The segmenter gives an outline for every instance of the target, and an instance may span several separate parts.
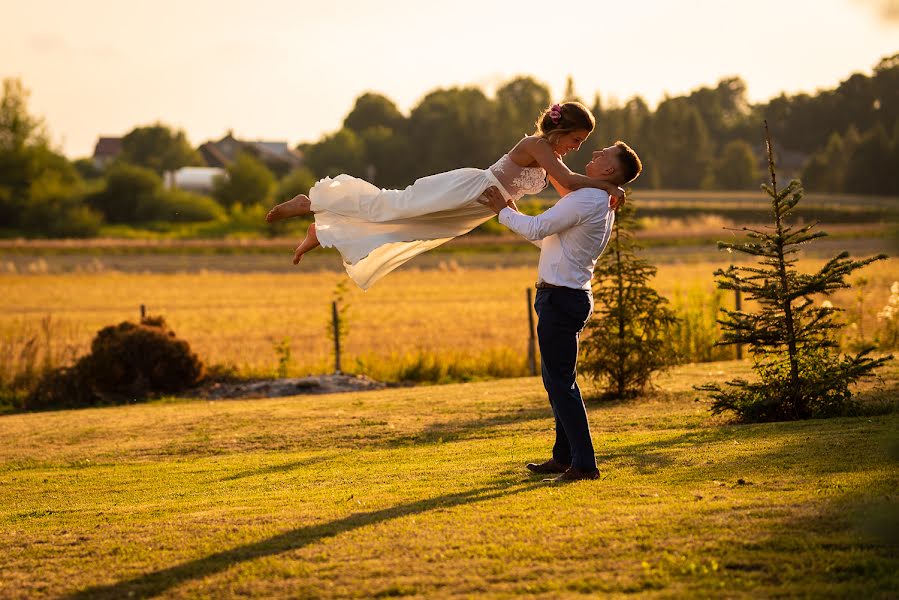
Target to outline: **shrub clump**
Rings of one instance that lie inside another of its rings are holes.
[[[73,366],[50,371],[41,380],[25,402],[25,409],[58,408],[123,403],[159,393],[176,393],[194,385],[203,377],[204,366],[187,342],[177,338],[174,332],[168,328],[162,317],[147,317],[137,324],[126,322],[100,330],[92,342],[90,353],[77,361]]]

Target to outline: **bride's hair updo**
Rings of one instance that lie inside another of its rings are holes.
[[[559,137],[573,131],[582,130],[592,132],[595,127],[595,119],[589,109],[579,102],[571,101],[554,105],[545,109],[536,122],[536,135],[545,139],[552,144],[556,142]]]

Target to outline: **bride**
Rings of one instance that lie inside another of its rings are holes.
[[[488,169],[462,168],[418,179],[404,190],[380,189],[364,180],[344,174],[319,180],[306,195],[299,195],[274,207],[265,218],[269,222],[314,213],[314,222],[309,227],[305,238],[296,249],[293,261],[296,265],[305,253],[319,246],[336,248],[341,254],[347,273],[360,288],[366,289],[382,277],[419,254],[466,233],[494,216],[493,211],[476,201],[488,187],[496,186],[505,198],[514,202],[525,195],[540,193],[548,180],[562,196],[572,190],[587,187],[603,189],[618,203],[625,191],[608,181],[572,172],[560,159],[570,151],[578,149],[595,128],[595,119],[588,109],[578,102],[567,102],[546,108],[536,122],[536,133],[525,137]]]

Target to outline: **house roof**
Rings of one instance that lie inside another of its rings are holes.
[[[217,141],[204,143],[199,149],[207,165],[218,167],[225,167],[233,161],[241,150],[249,150],[265,162],[274,162],[285,163],[291,166],[297,166],[302,163],[303,157],[301,153],[291,149],[286,141],[266,141],[262,140],[252,141],[237,140],[230,131],[226,136]]]
[[[100,137],[95,146],[93,157],[114,157],[121,153],[122,149],[122,138],[118,137]]]
[[[205,163],[210,167],[224,168],[234,159],[228,156],[217,146],[215,142],[206,142],[199,147],[199,151]]]

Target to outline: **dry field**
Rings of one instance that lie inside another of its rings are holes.
[[[221,272],[129,273],[106,271],[95,273],[0,274],[0,366],[9,371],[30,339],[39,364],[47,354],[51,363],[58,363],[87,350],[91,338],[101,327],[138,318],[141,303],[152,314],[161,314],[207,363],[234,366],[243,374],[269,375],[278,367],[277,345],[288,339],[291,354],[287,371],[294,375],[329,372],[333,367],[328,333],[332,300],[344,275],[332,272],[274,273],[227,273]],[[495,269],[456,267],[452,261],[442,269],[426,270],[405,269],[390,275],[366,292],[351,287],[345,295],[349,330],[343,341],[344,370],[365,372],[384,379],[397,378],[411,363],[441,359],[477,375],[526,374],[528,327],[527,289],[534,283],[534,266]],[[894,258],[871,265],[851,279],[857,287],[836,294],[833,304],[847,309],[845,319],[861,326],[846,332],[845,342],[874,339],[880,326],[875,314],[888,302],[890,284],[899,279],[899,259]],[[715,286],[712,273],[722,262],[661,264],[655,286],[683,314],[714,329]],[[821,260],[806,259],[799,264],[803,271],[820,266]],[[720,303],[732,307],[733,296],[721,295]]]

